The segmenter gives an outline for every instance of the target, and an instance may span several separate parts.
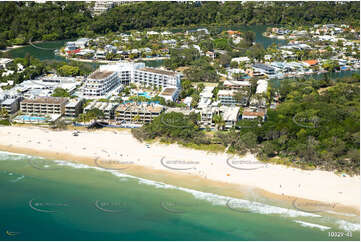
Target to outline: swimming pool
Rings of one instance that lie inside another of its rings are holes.
[[[138,96],[147,97],[145,98],[151,99],[151,98],[148,93],[149,92],[141,92],[143,93],[138,93]]]
[[[32,116],[26,115],[21,115],[17,117],[14,119],[20,121],[35,122],[43,122],[47,120],[47,118],[43,117]]]

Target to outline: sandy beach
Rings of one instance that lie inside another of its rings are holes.
[[[129,131],[112,130],[80,131],[79,136],[73,136],[73,130],[59,131],[53,131],[45,128],[14,126],[1,126],[0,131],[0,150],[46,157],[54,159],[62,159],[115,170],[126,173],[141,174],[147,178],[152,178],[152,174],[171,174],[166,182],[172,183],[171,180],[182,179],[183,183],[191,183],[194,178],[198,179],[205,183],[219,183],[220,190],[225,186],[245,186],[259,189],[270,197],[294,199],[304,199],[321,202],[330,208],[348,208],[349,212],[359,213],[360,203],[360,177],[339,176],[331,172],[316,170],[308,171],[279,165],[265,164],[258,161],[254,155],[248,154],[243,157],[235,157],[225,153],[208,153],[203,151],[188,149],[175,144],[168,145],[155,143],[151,144],[142,143],[135,139]],[[315,201],[312,206],[318,206]]]

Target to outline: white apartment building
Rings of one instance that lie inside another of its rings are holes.
[[[143,124],[152,122],[154,118],[158,116],[164,111],[164,107],[162,105],[156,104],[140,103],[142,104],[132,103],[126,103],[118,106],[115,113],[115,118],[118,123],[132,123]]]
[[[218,100],[222,103],[220,104],[228,106],[237,105],[241,105],[246,106],[248,101],[248,95],[243,95],[241,100],[237,100],[235,97],[235,95],[236,91],[230,90],[220,90],[218,93]]]
[[[171,87],[180,88],[181,86],[181,75],[175,72],[167,71],[164,70],[145,67],[146,68],[136,69],[134,73],[134,82],[137,84],[148,86],[153,86],[165,88],[167,87]]]
[[[83,99],[82,99],[76,98],[78,99],[73,99],[69,100],[69,101],[65,106],[65,116],[68,117],[74,118],[78,116],[78,114],[80,114],[82,110]]]
[[[3,108],[5,108],[8,114],[12,114],[19,110],[19,103],[21,99],[22,98],[8,98],[10,99],[5,99],[2,103],[0,99],[0,109]]]
[[[212,103],[213,91],[215,87],[210,86],[206,86],[202,91],[199,96],[200,96],[200,99],[198,104],[198,108],[202,109],[207,107]]]
[[[99,66],[99,70],[104,71],[112,71],[117,73],[118,75],[119,80],[121,84],[128,85],[134,80],[134,71],[145,67],[145,63],[139,62],[141,63],[129,62],[125,61],[121,61],[115,64],[103,65]]]
[[[98,109],[103,112],[104,116],[104,119],[111,120],[115,119],[114,118],[114,114],[116,107],[117,109],[118,104],[116,103],[109,102],[105,102],[93,101],[85,107],[84,111],[87,112],[91,110],[92,109]]]
[[[42,115],[40,116],[52,114],[63,115],[65,111],[65,106],[68,101],[68,98],[58,97],[40,97],[42,98],[32,99],[26,99],[20,102],[20,109],[23,114],[25,114]]]
[[[140,62],[138,63],[123,61],[113,64],[100,66],[99,71],[108,72],[116,72],[120,83],[126,85],[130,83],[134,83],[140,85],[161,87],[162,88],[170,87],[179,89],[181,86],[181,74],[175,72],[158,69],[145,67],[145,63]]]
[[[84,97],[95,98],[99,98],[104,97],[109,94],[109,92],[117,87],[120,83],[117,72],[101,70],[100,69],[90,74],[92,75],[89,75],[84,84],[83,89],[82,87]]]
[[[93,11],[93,15],[100,15],[105,12],[109,9],[113,7],[114,7],[114,2],[112,1],[95,1]]]

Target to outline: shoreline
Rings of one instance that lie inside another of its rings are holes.
[[[111,167],[120,172],[139,177],[164,183],[236,198],[249,198],[248,191],[252,191],[259,196],[291,208],[293,203],[297,200],[299,210],[315,211],[315,206],[322,206],[337,213],[350,213],[359,216],[360,181],[358,177],[342,177],[323,171],[305,171],[295,168],[289,168],[279,165],[271,165],[267,167],[254,170],[237,170],[229,166],[224,162],[216,164],[217,160],[228,157],[228,154],[216,154],[184,148],[177,145],[151,144],[149,149],[145,143],[138,142],[128,131],[81,131],[78,137],[72,136],[72,131],[54,131],[43,128],[33,127],[1,127],[0,134],[8,139],[0,141],[0,150],[10,152],[43,157],[51,159],[69,161],[73,163],[89,165],[109,169],[108,165],[117,160],[123,161],[119,167]],[[175,161],[196,161],[200,163],[193,162],[196,168],[189,169],[189,164],[185,165]],[[247,162],[256,158],[249,154],[244,157]],[[126,152],[118,153],[125,144]],[[166,165],[181,170],[172,170]],[[165,163],[161,160],[166,156]],[[69,151],[67,145],[72,147]]]

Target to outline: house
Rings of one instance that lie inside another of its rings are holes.
[[[106,45],[104,48],[107,53],[113,53],[113,54],[117,53],[117,47],[116,47],[112,45]]]
[[[67,52],[68,51],[70,51],[75,50],[79,48],[76,44],[75,42],[66,42],[64,50]]]
[[[237,62],[238,64],[243,63],[250,63],[250,61],[249,57],[236,57],[238,58],[233,58],[232,57],[231,62]]]
[[[13,60],[8,58],[0,58],[0,69],[6,69],[11,62],[13,62]]]
[[[304,65],[308,67],[314,66],[318,64],[318,61],[316,60],[306,60],[302,62],[305,64]]]
[[[182,102],[185,104],[186,104],[190,109],[193,98],[189,96],[189,97],[184,98]]]
[[[227,34],[231,36],[235,35],[239,35],[242,34],[238,31],[229,30],[225,31],[228,33]]]
[[[253,65],[253,69],[260,72],[260,73],[268,75],[274,75],[275,73],[275,69],[272,67],[261,63],[257,63]]]
[[[106,57],[106,52],[102,50],[97,50],[94,57],[96,59],[105,59]]]
[[[239,116],[239,107],[224,107],[224,106],[220,108],[221,113],[225,126],[226,129],[229,129],[235,126],[238,120]]]
[[[251,85],[252,84],[248,81],[233,81],[225,80],[223,84],[224,88],[224,89],[229,90],[239,90],[250,91]]]
[[[78,39],[75,43],[75,47],[76,46],[79,48],[86,48],[88,46],[89,40],[88,38],[82,38]]]
[[[147,34],[148,35],[152,36],[153,35],[159,35],[159,32],[153,31],[148,31]]]
[[[268,88],[268,81],[263,79],[259,80],[257,82],[256,94],[259,94],[266,93],[266,92]]]
[[[243,110],[242,116],[242,120],[254,120],[259,118],[259,117],[264,121],[266,117],[266,111],[265,109],[251,108],[247,108]]]
[[[207,86],[206,86],[199,95],[200,97],[198,105],[198,108],[204,108],[210,105],[212,101],[213,93],[213,91],[215,87]]]
[[[215,53],[211,51],[207,51],[205,55],[208,57],[212,58],[210,59],[215,59]]]

